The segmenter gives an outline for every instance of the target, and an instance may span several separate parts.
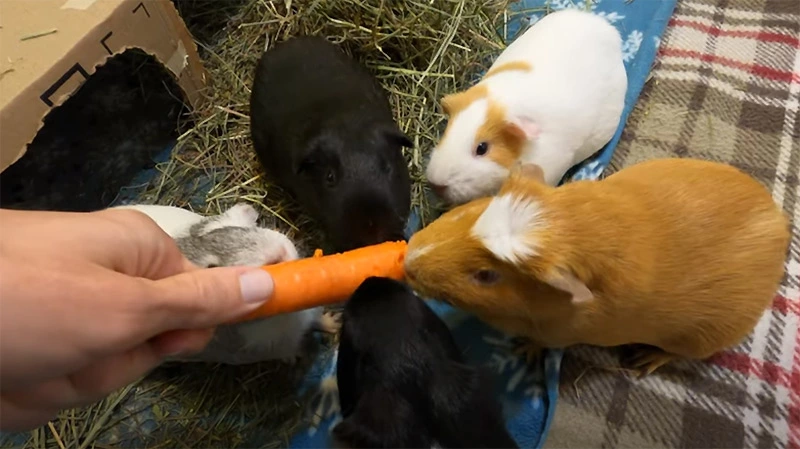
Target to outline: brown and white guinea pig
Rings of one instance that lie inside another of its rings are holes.
[[[344,309],[337,363],[337,380],[341,410],[343,420],[332,429],[335,447],[364,448],[416,448],[435,447],[507,448],[518,447],[506,428],[501,405],[494,395],[491,377],[484,368],[468,365],[444,321],[404,284],[388,278],[370,277],[362,283],[347,302]]]
[[[411,182],[402,147],[411,147],[412,143],[395,123],[386,92],[369,71],[334,44],[321,37],[303,36],[280,42],[263,54],[256,69],[250,104],[251,132],[255,151],[267,175],[274,179],[291,194],[307,213],[320,224],[336,252],[393,240],[404,240],[404,229],[410,210]]]
[[[136,210],[147,215],[176,241],[177,246],[189,261],[202,268],[218,266],[262,266],[297,259],[298,253],[292,241],[282,233],[256,225],[260,214],[251,206],[240,202],[219,215],[205,216],[174,206],[138,204],[116,207]],[[280,360],[293,364],[302,353],[302,342],[305,335],[312,330],[334,333],[338,331],[339,323],[333,315],[324,313],[321,307],[241,323],[218,326],[212,340],[202,352],[174,361],[217,363],[239,365],[271,360]]]
[[[591,156],[608,143],[618,128],[623,110],[628,82],[622,51],[622,40],[616,28],[603,18],[589,12],[567,9],[548,14],[508,45],[479,82],[467,90],[445,96],[440,103],[449,123],[442,138],[433,150],[426,168],[426,176],[438,197],[451,204],[459,204],[496,193],[513,165],[519,161],[537,164],[542,168],[547,185],[556,185],[570,168]]]
[[[631,344],[650,345],[635,356],[631,366],[646,375],[665,363],[678,358],[703,359],[741,342],[749,334],[773,299],[784,272],[784,264],[790,235],[788,220],[759,182],[731,166],[693,159],[660,159],[629,166],[601,181],[578,181],[555,188],[544,184],[540,168],[528,164],[514,170],[497,196],[475,200],[450,211],[410,238],[405,265],[410,285],[423,295],[444,299],[503,331],[528,339],[529,356],[541,347],[562,348],[577,344],[612,346]]]

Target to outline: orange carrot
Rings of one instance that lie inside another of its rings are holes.
[[[237,322],[308,309],[319,306],[330,305],[346,301],[364,280],[372,276],[386,277],[398,280],[404,280],[404,261],[407,245],[405,241],[383,243],[356,249],[351,251],[324,256],[320,250],[316,250],[313,257],[264,266],[263,269],[270,273],[274,281],[274,293],[270,300],[258,309],[237,320]]]

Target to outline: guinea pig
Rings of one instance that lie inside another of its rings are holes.
[[[318,222],[337,252],[389,241],[404,240],[404,227],[410,211],[410,177],[402,149],[413,144],[395,123],[386,92],[367,69],[322,37],[300,36],[277,44],[263,54],[257,65],[250,103],[251,134],[255,152],[266,173],[291,194],[308,215]]]
[[[563,348],[578,344],[603,346],[644,345],[627,365],[645,376],[664,364],[680,358],[702,360],[741,342],[749,334],[772,301],[782,277],[790,236],[788,221],[763,185],[730,165],[699,160],[666,158],[631,165],[599,181],[577,181],[558,187],[547,186],[541,169],[529,164],[513,171],[496,196],[478,199],[452,209],[410,238],[405,265],[408,283],[422,295],[442,298],[504,332],[528,341],[522,348],[531,357],[542,347]]]
[[[185,209],[173,206],[144,204],[131,204],[113,207],[116,209],[132,209],[146,214],[161,227],[162,230],[173,238],[188,234],[190,226],[208,219],[204,216]],[[235,207],[228,211],[231,217],[234,218],[239,208]]]
[[[572,9],[565,9],[545,16],[511,43],[500,55],[478,83],[464,91],[445,96],[440,103],[448,121],[444,134],[432,152],[426,170],[426,177],[438,197],[453,205],[496,193],[516,162],[533,163],[541,167],[547,184],[556,186],[569,169],[599,151],[611,140],[619,125],[624,106],[628,81],[622,53],[622,39],[616,28],[602,18],[591,13]]]
[[[402,283],[388,278],[372,277],[365,280],[344,306],[337,364],[337,379],[342,419],[331,431],[336,442],[347,447],[379,448],[468,447],[504,448],[518,447],[506,428],[501,405],[495,398],[491,378],[484,370],[468,365],[445,323],[419,298]]]
[[[240,202],[221,214],[206,217],[178,207],[140,204],[116,207],[137,210],[149,216],[168,234],[175,239],[177,246],[189,261],[202,268],[221,266],[261,266],[297,259],[299,255],[292,241],[282,233],[256,225],[260,214],[250,205]],[[334,314],[323,313],[322,307],[306,310],[238,323],[218,326],[212,340],[202,352],[190,356],[172,359],[174,361],[220,363],[234,365],[247,364],[270,360],[280,360],[293,364],[302,353],[303,338],[311,330],[336,333],[340,325]]]

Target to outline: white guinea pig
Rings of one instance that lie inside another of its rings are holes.
[[[441,140],[433,151],[426,170],[427,179],[438,196],[453,205],[495,193],[509,174],[509,169],[517,162],[533,163],[542,168],[547,185],[555,186],[570,168],[600,150],[614,135],[621,119],[628,82],[622,54],[622,40],[618,31],[604,19],[589,12],[568,9],[548,14],[511,43],[498,57],[479,83],[465,91],[445,96],[442,100],[442,110],[448,117],[448,124]]]
[[[222,214],[206,217],[178,207],[155,205],[124,205],[115,208],[137,210],[149,216],[168,234],[175,239],[177,245],[186,258],[196,265],[204,268],[218,266],[262,266],[299,258],[295,245],[285,234],[256,225],[260,214],[251,206],[240,202]],[[331,314],[322,314],[322,308],[315,308],[236,324],[219,326],[211,342],[202,352],[176,361],[221,363],[239,365],[279,359],[292,364],[300,354],[303,338],[310,329],[333,333],[338,330],[339,323]]]

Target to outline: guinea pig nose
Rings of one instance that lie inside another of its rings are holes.
[[[446,193],[447,187],[448,186],[433,183],[429,183],[430,186],[436,195],[442,197]]]

